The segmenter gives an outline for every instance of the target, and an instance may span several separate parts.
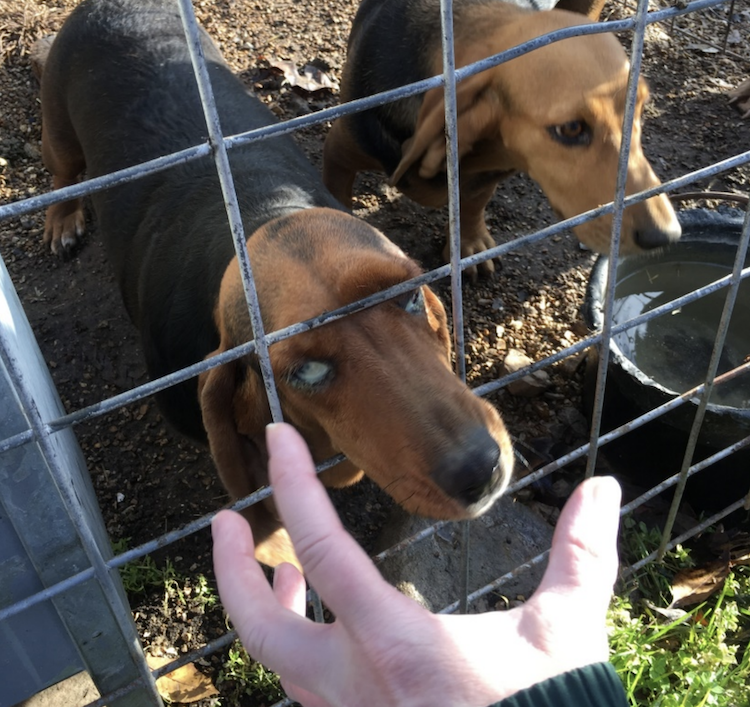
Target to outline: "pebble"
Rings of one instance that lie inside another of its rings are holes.
[[[535,397],[544,393],[551,384],[549,374],[543,370],[538,370],[508,384],[507,389],[512,395],[520,397]],[[505,373],[513,373],[531,365],[534,361],[524,353],[516,349],[510,349],[504,360],[503,367]]]

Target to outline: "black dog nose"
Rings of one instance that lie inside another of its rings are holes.
[[[645,228],[639,228],[635,234],[635,240],[639,247],[646,250],[664,246],[676,241],[681,237],[681,227],[675,219],[673,224],[666,228],[655,227]]]
[[[433,480],[450,496],[466,506],[473,505],[491,493],[498,483],[498,476],[501,472],[500,467],[500,449],[495,441],[485,428],[477,428],[462,439],[460,447],[455,449],[444,455],[439,466],[433,473]]]

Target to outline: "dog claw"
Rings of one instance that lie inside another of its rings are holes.
[[[496,268],[495,259],[489,259],[475,265],[468,267],[463,271],[464,276],[471,281],[472,285],[476,283],[479,276],[483,278],[494,278]],[[495,246],[494,240],[485,240],[466,242],[462,242],[461,249],[461,257],[464,258],[480,253],[484,252]],[[447,263],[450,259],[450,247],[447,243],[442,253]]]
[[[49,245],[51,252],[55,255],[66,255],[75,248],[85,231],[85,222],[83,211],[77,208],[71,211],[69,205],[64,203],[60,205],[55,205],[48,210],[45,224],[44,237],[44,243]]]

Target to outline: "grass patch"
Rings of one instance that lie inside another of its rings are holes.
[[[226,705],[244,704],[243,699],[261,697],[269,704],[282,700],[285,696],[278,675],[265,669],[263,665],[252,659],[239,641],[235,641],[233,645],[229,648],[227,656],[217,678],[217,686],[227,700]]]
[[[205,576],[199,574],[195,576],[182,576],[167,557],[162,565],[157,564],[149,554],[126,565],[119,569],[125,591],[135,607],[146,594],[161,596],[161,610],[165,617],[182,613],[186,611],[204,614],[219,603],[219,597],[215,589]],[[237,640],[222,658],[222,665],[214,675],[214,681],[221,694],[216,703],[225,707],[236,707],[243,705],[274,704],[285,697],[278,676],[250,657]],[[113,551],[118,555],[129,549],[129,538],[113,542]]]
[[[657,707],[740,707],[750,704],[750,651],[747,646],[750,635],[750,567],[736,566],[720,590],[708,599],[684,613],[671,619],[648,607],[667,608],[671,600],[670,581],[675,572],[693,566],[690,550],[678,546],[666,556],[664,564],[651,563],[638,573],[628,591],[614,598],[608,615],[611,661],[623,681],[631,705]],[[649,530],[642,524],[626,518],[623,524],[623,560],[632,563],[659,547],[659,530]]]
[[[168,582],[176,581],[177,574],[170,560],[167,558],[163,567],[157,565],[149,554],[125,564],[119,571],[124,588],[128,596],[144,594],[150,588],[166,586]],[[115,556],[128,551],[130,538],[123,538],[112,542],[112,548]]]
[[[191,577],[180,575],[169,558],[165,559],[163,566],[159,566],[149,554],[132,561],[120,568],[120,574],[127,596],[139,596],[152,589],[161,589],[163,594],[163,610],[166,615],[170,606],[197,607],[203,610],[213,606],[219,601],[217,594],[205,576],[201,574]],[[128,550],[128,538],[112,542],[114,554],[120,554]]]

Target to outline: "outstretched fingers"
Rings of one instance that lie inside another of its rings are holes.
[[[303,673],[320,669],[320,662],[327,658],[319,653],[319,629],[325,629],[304,618],[304,581],[296,581],[289,570],[296,571],[291,565],[283,565],[282,576],[281,602],[269,584],[261,567],[255,559],[251,530],[246,520],[234,511],[220,511],[212,522],[214,566],[222,601],[244,646],[252,657],[278,673],[287,675],[294,681],[303,681],[309,677]]]
[[[213,551],[214,566],[220,591],[226,607],[232,613],[233,608],[242,608],[249,593],[252,597],[252,601],[274,602],[273,593],[261,568],[254,559],[254,544],[250,528],[246,520],[236,512],[225,510],[219,512],[212,521]]]
[[[268,425],[267,432],[267,444],[270,456],[269,469],[277,507],[294,544],[297,555],[303,567],[307,578],[336,616],[355,620],[361,612],[361,606],[377,602],[386,591],[395,592],[383,579],[364,551],[343,528],[323,486],[316,477],[313,462],[304,441],[294,428],[284,423]]]

